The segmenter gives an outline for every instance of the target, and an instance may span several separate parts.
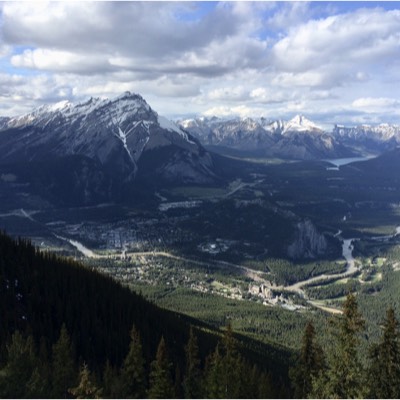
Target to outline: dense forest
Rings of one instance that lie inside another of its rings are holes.
[[[115,281],[69,259],[61,259],[52,254],[40,252],[24,239],[14,240],[1,232],[0,237],[0,397],[5,398],[88,398],[92,397],[131,398],[184,398],[222,397],[235,398],[269,398],[290,396],[290,386],[287,376],[288,354],[258,344],[257,351],[249,339],[241,338],[228,326],[221,332],[188,317],[159,308]]]
[[[343,314],[336,316],[329,321],[329,327],[330,345],[323,350],[317,339],[317,333],[312,323],[307,324],[302,341],[301,350],[296,363],[291,368],[290,372],[295,398],[400,398],[400,336],[399,325],[393,308],[388,309],[381,325],[382,332],[379,340],[368,344],[364,335],[365,321],[359,310],[356,295],[348,294],[343,305]],[[365,346],[368,350],[365,355]]]

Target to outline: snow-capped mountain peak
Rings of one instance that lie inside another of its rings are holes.
[[[92,159],[109,169],[120,173],[124,176],[135,176],[139,168],[139,163],[143,155],[149,151],[155,152],[168,146],[175,155],[168,175],[185,177],[191,174],[189,179],[196,180],[202,173],[196,173],[201,170],[208,174],[207,168],[211,165],[211,159],[196,141],[174,123],[156,113],[140,95],[126,92],[112,99],[91,98],[87,101],[76,104],[65,101],[50,105],[44,105],[23,116],[0,120],[3,141],[0,145],[0,158],[12,161],[19,160],[33,161],[47,157],[62,157],[78,155]],[[174,170],[174,166],[178,159],[186,167],[185,171]],[[189,167],[185,157],[189,160],[195,153],[197,156]],[[14,135],[8,128],[18,129]]]
[[[285,124],[284,129],[282,133],[284,134],[288,132],[323,132],[323,129],[302,115],[297,115]]]

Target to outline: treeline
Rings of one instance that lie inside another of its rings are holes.
[[[121,365],[116,366],[107,361],[104,365],[101,373],[94,373],[87,362],[77,355],[65,325],[63,325],[57,342],[53,344],[49,352],[43,340],[37,349],[32,336],[25,337],[18,330],[12,335],[10,341],[6,344],[5,361],[0,371],[0,394],[2,398],[188,398],[272,398],[286,393],[274,390],[271,375],[261,371],[258,367],[245,361],[238,351],[238,345],[229,327],[213,352],[202,362],[199,355],[198,339],[192,328],[186,345],[184,371],[172,362],[168,346],[164,338],[161,338],[153,361],[149,365],[144,356],[141,336],[134,326],[130,335],[131,339],[128,351]]]
[[[259,343],[257,350],[228,329],[222,339],[220,332],[197,320],[159,308],[142,297],[109,278],[71,260],[61,259],[51,254],[38,252],[28,241],[22,239],[14,240],[0,232],[0,398],[40,397],[173,397],[281,397],[289,395],[286,362],[276,350],[273,358],[264,356],[273,349]],[[128,387],[136,378],[143,382],[140,396],[129,391]],[[187,392],[193,375],[201,385],[200,392]]]
[[[325,260],[321,260],[317,262],[309,262],[307,263],[291,261],[283,258],[270,258],[265,263],[265,268],[269,270],[273,274],[274,280],[277,284],[290,285],[300,281],[302,281],[317,275],[324,274],[336,274],[345,272],[347,266],[343,263],[338,263],[334,261]]]
[[[295,398],[400,398],[400,337],[399,324],[395,317],[393,308],[388,309],[382,325],[382,334],[378,341],[369,345],[367,357],[363,360],[360,349],[364,332],[365,322],[359,310],[355,295],[349,293],[343,307],[343,314],[332,319],[330,335],[331,340],[326,352],[323,351],[316,338],[316,332],[311,322],[307,324],[302,342],[301,350],[296,364],[290,371]]]

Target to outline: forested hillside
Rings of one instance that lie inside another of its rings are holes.
[[[329,322],[328,332],[317,332],[311,322],[307,325],[303,336],[301,350],[296,364],[292,367],[290,372],[295,398],[400,398],[400,337],[399,324],[393,308],[388,309],[385,316],[381,314],[381,337],[376,341],[369,342],[365,332],[365,320],[358,308],[357,297],[353,294],[349,294],[343,305],[343,314],[333,317]],[[323,349],[319,343],[321,335],[329,335],[329,345]]]
[[[0,398],[93,397],[168,397],[200,397],[257,398],[289,396],[289,385],[286,377],[287,353],[242,340],[228,326],[222,334],[184,316],[161,309],[109,278],[99,274],[71,260],[57,258],[54,254],[38,252],[26,239],[13,240],[1,232],[0,237]]]

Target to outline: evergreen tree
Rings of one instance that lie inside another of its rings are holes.
[[[120,384],[119,380],[118,371],[116,367],[112,366],[108,359],[104,367],[103,378],[103,394],[105,398],[122,398]]]
[[[302,345],[298,359],[294,368],[291,368],[289,372],[294,390],[294,398],[306,398],[312,390],[312,382],[323,368],[324,364],[323,349],[316,343],[314,325],[310,322],[308,322],[305,329],[304,335],[302,339]]]
[[[183,383],[185,398],[191,399],[202,398],[202,376],[200,368],[199,351],[197,342],[197,338],[193,331],[193,327],[190,327],[190,331],[189,340],[185,347],[186,359],[186,365],[184,381]]]
[[[46,340],[42,336],[40,343],[40,347],[38,356],[36,357],[36,361],[34,369],[31,377],[27,384],[28,393],[28,397],[33,398],[43,398],[50,397],[50,366],[48,353],[47,349]]]
[[[220,345],[218,344],[215,351],[209,359],[207,363],[206,384],[207,396],[211,398],[240,398],[249,397],[249,390],[250,382],[244,381],[244,364],[237,350],[236,342],[230,325],[228,325],[222,340],[223,355],[221,355],[220,349]]]
[[[79,375],[79,382],[78,386],[69,390],[69,391],[75,398],[80,399],[97,399],[101,397],[102,391],[96,386],[95,381],[86,363],[84,363],[81,368]]]
[[[63,324],[60,333],[59,340],[53,345],[52,380],[53,396],[57,398],[66,398],[68,395],[68,390],[76,384],[76,376],[71,342],[65,324]]]
[[[246,386],[244,380],[242,370],[244,365],[243,361],[238,352],[236,339],[234,338],[232,329],[230,323],[227,327],[222,341],[224,350],[224,355],[222,361],[223,373],[222,382],[225,392],[225,397],[230,398],[241,398],[248,397],[248,393],[246,393]]]
[[[0,392],[2,397],[9,398],[16,398],[29,397],[30,394],[28,384],[33,378],[36,361],[35,348],[32,336],[30,336],[26,339],[22,336],[20,332],[16,331],[11,338],[11,343],[6,346],[7,352],[7,361],[5,366],[0,372]]]
[[[156,358],[151,364],[150,381],[150,386],[148,394],[149,398],[174,398],[174,387],[173,382],[171,376],[171,364],[168,358],[167,350],[165,342],[164,337],[162,337],[158,346]]]
[[[314,398],[357,398],[364,397],[365,393],[365,387],[363,383],[363,370],[358,355],[359,335],[364,326],[364,320],[359,312],[356,299],[353,294],[349,294],[344,303],[342,315],[333,321],[334,333],[334,340],[328,354],[328,367],[326,371],[323,371],[313,383],[313,389],[310,396]]]
[[[272,378],[270,374],[271,373],[262,373],[260,376],[260,380],[258,388],[258,395],[256,395],[256,397],[261,399],[270,398],[288,398],[288,396],[278,396],[274,393],[273,389],[279,387],[279,386],[276,382],[272,383]],[[280,381],[280,386],[282,386],[282,384]]]
[[[222,361],[222,357],[220,353],[220,344],[218,343],[214,352],[207,358],[206,364],[205,383],[206,381],[205,389],[207,398],[225,398],[225,391],[223,385],[221,384],[223,375]]]
[[[373,398],[400,398],[400,350],[398,321],[396,320],[393,308],[389,308],[383,326],[383,332],[381,340],[378,344],[371,345],[370,354],[370,365],[368,371],[368,380],[369,392],[368,397]]]
[[[184,398],[183,393],[183,386],[181,370],[179,366],[179,364],[177,364],[175,369],[174,384],[174,397],[178,399]]]
[[[122,397],[127,398],[144,398],[146,391],[145,368],[145,362],[143,357],[142,346],[140,335],[134,326],[133,326],[130,334],[131,340],[128,353],[124,361],[122,368],[121,375]]]

